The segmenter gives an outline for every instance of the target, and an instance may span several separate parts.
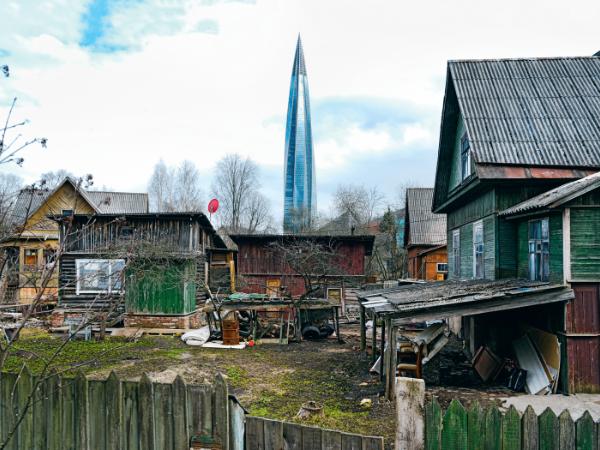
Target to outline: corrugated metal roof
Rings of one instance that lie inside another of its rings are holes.
[[[600,167],[600,57],[562,57],[555,58],[449,61],[449,69],[462,115],[464,119],[475,161],[479,163],[553,166]]]
[[[145,213],[149,212],[148,201],[148,194],[144,193],[112,192],[108,191],[87,191],[88,197],[94,202],[100,213],[105,214],[128,214]]]
[[[499,213],[500,216],[506,216],[559,206],[565,202],[584,194],[592,190],[600,187],[600,172],[588,176],[565,184],[531,198],[525,201],[511,207]]]
[[[406,192],[406,198],[408,222],[408,226],[407,245],[446,245],[446,214],[433,214],[432,208],[434,188],[409,188]]]

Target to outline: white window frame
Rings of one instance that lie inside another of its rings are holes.
[[[460,159],[461,177],[461,181],[466,180],[471,174],[471,153],[470,144],[466,131],[461,138],[460,145]],[[466,149],[464,148],[466,143]]]
[[[452,230],[452,254],[453,270],[453,274],[459,278],[461,273],[461,262],[460,247],[461,243],[460,232],[460,228]]]
[[[483,220],[478,221],[473,223],[472,235],[473,253],[472,252],[473,260],[473,279],[485,279],[485,238],[484,231]],[[477,253],[478,255],[477,247],[479,243],[476,242],[477,228],[481,228],[481,265],[481,276],[477,276]]]
[[[437,273],[448,273],[448,263],[442,263],[438,262],[437,264],[436,262],[436,269]],[[440,269],[440,265],[444,265],[446,266],[446,270],[442,270]]]
[[[528,269],[530,281],[548,281],[550,274],[549,266],[550,264],[550,230],[549,228],[550,224],[548,216],[541,218],[528,221],[527,225],[528,239]],[[540,222],[541,235],[537,238],[531,236],[531,225],[536,222]],[[539,267],[532,267],[532,254],[534,261],[539,261]],[[544,224],[545,222],[546,236],[544,236]],[[545,264],[544,255],[546,255],[547,261],[546,259],[547,265]],[[535,257],[539,255],[539,260]]]
[[[120,264],[125,265],[125,259],[76,259],[75,263],[76,265],[76,295],[85,294],[95,294],[104,293],[108,294],[119,293],[124,293],[123,278],[121,281],[120,289],[113,289],[114,284],[113,281],[113,266]],[[108,289],[105,290],[101,289],[82,289],[81,283],[82,277],[82,268],[88,264],[107,264],[108,268]],[[121,272],[116,276],[121,276]]]

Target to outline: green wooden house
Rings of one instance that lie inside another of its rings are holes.
[[[564,385],[571,390],[598,391],[600,387],[600,198],[597,172],[600,168],[600,57],[573,57],[449,62],[443,110],[433,206],[433,212],[447,214],[449,278],[453,280],[523,278],[536,281],[570,285],[576,296],[561,312],[554,307],[514,317],[562,336]]]

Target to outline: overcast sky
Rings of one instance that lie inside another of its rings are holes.
[[[65,169],[77,174],[93,173],[96,183],[118,190],[144,191],[154,164],[161,158],[174,165],[187,158],[195,162],[205,177],[208,194],[213,164],[226,153],[235,152],[250,156],[261,166],[263,191],[271,200],[276,219],[281,220],[285,118],[290,77],[297,34],[302,34],[310,86],[319,208],[329,212],[331,193],[339,182],[378,185],[394,204],[396,187],[407,182],[433,185],[447,59],[579,55],[591,55],[600,49],[600,0],[415,1],[375,0],[0,0],[0,64],[10,64],[12,77],[0,80],[0,118],[14,95],[19,98],[17,117],[31,120],[27,134],[45,136],[49,141],[48,150],[28,149],[24,168],[3,167],[33,182],[43,171]]]

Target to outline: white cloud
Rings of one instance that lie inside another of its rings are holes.
[[[321,187],[345,180],[346,170],[361,175],[356,166],[369,154],[382,158],[395,152],[410,154],[436,147],[446,59],[470,57],[505,57],[586,54],[599,50],[596,36],[600,5],[596,0],[574,0],[566,11],[562,1],[507,1],[501,4],[468,0],[405,3],[388,0],[259,0],[254,4],[219,1],[150,0],[118,3],[110,17],[106,44],[129,47],[129,51],[104,53],[78,46],[85,25],[81,21],[89,2],[74,0],[17,0],[0,2],[0,48],[10,54],[1,58],[11,64],[12,78],[0,81],[0,105],[16,94],[21,98],[17,116],[31,118],[30,133],[49,137],[49,150],[30,150],[23,173],[31,179],[48,170],[64,168],[76,173],[93,172],[98,182],[119,189],[143,189],[155,162],[161,157],[171,164],[191,158],[206,174],[226,152],[241,152],[257,160],[272,175],[283,164],[284,124],[293,53],[297,30],[302,32],[313,104],[324,98],[380,98],[392,104],[415,104],[423,108],[418,118],[365,125],[346,116],[334,118],[316,139],[317,178]],[[263,181],[266,192],[279,192],[282,178],[271,176]],[[202,24],[216,24],[211,33],[197,29]],[[281,208],[281,195],[271,198],[277,211]],[[397,177],[413,177],[399,168]],[[434,159],[422,162],[434,169]]]

